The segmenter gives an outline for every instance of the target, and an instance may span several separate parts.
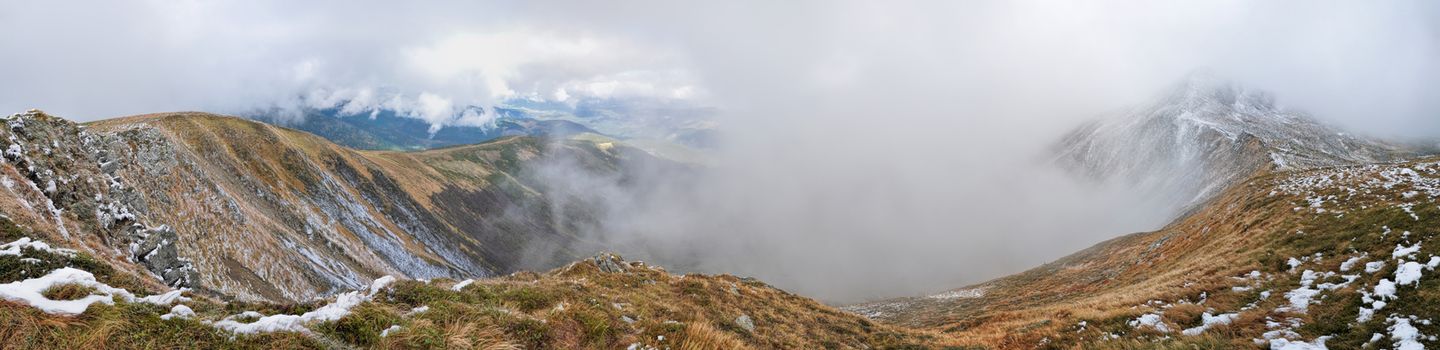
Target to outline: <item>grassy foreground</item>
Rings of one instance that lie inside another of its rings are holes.
[[[403,280],[390,285],[337,320],[307,324],[305,331],[237,334],[214,327],[209,323],[249,311],[265,314],[303,314],[333,301],[321,300],[296,304],[225,302],[186,291],[194,300],[182,303],[195,311],[195,317],[162,319],[171,307],[117,300],[113,305],[94,303],[82,314],[71,316],[47,314],[25,304],[0,300],[0,343],[6,347],[48,349],[155,348],[289,349],[294,348],[508,349],[652,349],[879,348],[912,349],[941,348],[932,334],[878,324],[752,280],[732,276],[672,275],[659,268],[604,254],[542,274],[528,273],[464,282],[443,279],[427,281]],[[91,270],[100,282],[129,289],[137,295],[154,294],[139,284],[126,282],[135,278],[79,253],[70,256],[26,248],[19,256],[0,256],[0,284],[30,278],[46,270],[67,266]],[[77,299],[90,293],[89,289],[60,285],[44,293],[56,300]],[[21,230],[4,220],[4,239],[23,236]],[[253,317],[235,317],[243,323],[253,321]]]

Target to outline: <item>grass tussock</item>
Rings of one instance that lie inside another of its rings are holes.
[[[739,339],[732,333],[719,330],[705,323],[693,323],[686,326],[683,334],[683,338],[680,342],[679,350],[730,350],[751,349],[751,347]]]
[[[77,300],[93,294],[96,290],[92,287],[73,283],[66,283],[52,286],[41,291],[41,295],[50,300]]]

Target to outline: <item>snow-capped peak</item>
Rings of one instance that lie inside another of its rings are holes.
[[[1191,74],[1151,103],[1113,117],[1092,122],[1073,131],[1056,146],[1058,164],[1091,179],[1128,185],[1183,206],[1200,202],[1236,181],[1250,176],[1263,169],[1290,170],[1339,165],[1393,161],[1411,155],[1399,147],[1349,134],[1314,120],[1302,113],[1279,107],[1271,94],[1201,72]]]

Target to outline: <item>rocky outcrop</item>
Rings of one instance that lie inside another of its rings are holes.
[[[67,240],[88,241],[102,246],[117,248],[119,255],[129,262],[138,263],[164,283],[173,287],[194,287],[195,270],[191,261],[178,253],[174,243],[178,241],[174,231],[162,224],[157,225],[144,218],[147,207],[144,197],[137,194],[117,172],[123,165],[116,161],[117,154],[130,151],[121,147],[120,135],[97,135],[70,121],[50,116],[36,110],[5,117],[6,128],[0,134],[7,144],[4,159],[4,184],[9,195],[5,200],[8,208],[16,206],[30,210],[7,210],[6,214]],[[157,161],[150,166],[165,166]]]

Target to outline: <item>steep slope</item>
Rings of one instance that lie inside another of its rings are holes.
[[[0,169],[6,189],[0,197],[0,212],[47,241],[64,243],[116,265],[138,264],[166,285],[188,287],[246,300],[303,300],[361,286],[382,275],[422,278],[483,275],[557,266],[580,256],[576,249],[589,250],[578,230],[589,220],[583,208],[570,208],[574,215],[554,216],[543,184],[525,170],[554,160],[589,165],[585,170],[613,175],[636,163],[685,168],[629,147],[578,140],[541,141],[533,138],[505,138],[488,143],[415,153],[353,151],[309,134],[241,119],[197,113],[159,114],[109,120],[80,125],[34,111],[5,118],[9,127],[0,133],[10,144]]]
[[[1438,346],[1440,310],[1440,280],[1431,276],[1440,264],[1440,230],[1440,157],[1411,163],[1333,167],[1313,170],[1262,174],[1229,188],[1207,204],[1161,230],[1120,237],[1027,272],[931,296],[891,300],[847,307],[852,311],[894,324],[931,328],[967,341],[1003,348],[1132,348],[1141,346],[1175,348],[1265,348],[1324,344],[1334,348],[1386,348],[1414,344]]]
[[[525,136],[562,138],[581,133],[596,133],[581,124],[563,120],[537,120],[526,117],[518,111],[500,110],[501,117],[490,127],[459,125],[436,128],[423,120],[401,116],[390,110],[377,110],[364,115],[346,116],[337,108],[317,110],[308,110],[299,118],[286,116],[279,112],[259,113],[247,116],[252,119],[284,127],[292,128],[311,133],[346,147],[368,150],[419,150],[458,145],[480,143],[507,136]]]
[[[1387,162],[1415,155],[1411,149],[1348,134],[1310,119],[1302,114],[1280,108],[1267,93],[1248,89],[1202,74],[1194,74],[1156,102],[1112,118],[1091,122],[1071,132],[1055,146],[1056,163],[1082,176],[1096,181],[1120,183],[1181,207],[1202,203],[1228,186],[1264,170],[1290,170],[1339,165]]]

